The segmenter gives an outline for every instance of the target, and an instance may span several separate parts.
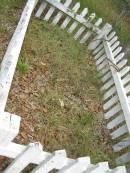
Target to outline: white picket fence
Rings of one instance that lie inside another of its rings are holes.
[[[127,61],[123,59],[124,55],[121,51],[121,47],[119,47],[119,41],[117,41],[116,33],[112,31],[111,25],[107,24],[101,27],[102,19],[95,20],[96,16],[94,13],[87,17],[88,9],[86,8],[78,15],[78,11],[80,7],[80,3],[73,4],[72,11],[69,7],[73,1],[67,0],[65,2],[61,2],[58,0],[45,0],[37,4],[37,0],[28,0],[18,25],[10,42],[2,62],[0,70],[0,109],[1,113],[0,120],[0,155],[13,159],[12,163],[2,172],[7,173],[18,173],[22,171],[31,163],[35,164],[35,168],[30,173],[47,173],[53,170],[56,170],[61,173],[126,173],[126,170],[124,166],[120,166],[113,170],[110,169],[107,162],[102,162],[95,165],[91,163],[90,158],[86,157],[79,158],[75,160],[67,158],[65,150],[61,150],[50,153],[44,152],[40,143],[33,143],[26,146],[12,142],[19,132],[20,122],[21,118],[19,116],[5,112],[5,108],[9,92],[16,67],[18,59],[23,42],[29,22],[33,10],[36,5],[36,16],[48,21],[49,19],[54,25],[59,23],[62,29],[66,28],[69,33],[75,33],[73,38],[79,39],[80,43],[85,43],[88,41],[89,45],[89,49],[91,49],[95,58],[97,69],[100,73],[103,86],[101,89],[103,93],[103,108],[105,112],[105,118],[109,120],[108,129],[112,130],[111,133],[112,139],[116,139],[125,134],[127,134],[127,138],[121,140],[113,146],[115,152],[122,150],[130,145],[129,136],[130,129],[129,122],[129,114],[130,110],[129,105],[129,67],[127,67]],[[126,153],[117,158],[117,163],[120,164],[124,163],[125,164],[130,161],[128,149]]]

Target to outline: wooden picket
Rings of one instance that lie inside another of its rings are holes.
[[[124,53],[121,52],[122,48],[119,43],[118,38],[115,34],[117,33],[113,32],[113,31],[108,34],[108,35],[104,36],[103,41],[103,42],[98,45],[94,48],[93,52],[94,58],[96,62],[97,69],[100,74],[103,85],[101,88],[101,92],[103,93],[103,102],[104,116],[108,121],[107,127],[110,131],[110,134],[113,140],[115,140],[116,144],[114,144],[113,149],[116,153],[121,151],[123,153],[122,149],[123,150],[129,146],[130,146],[130,99],[129,95],[130,91],[130,85],[129,87],[130,79],[129,68],[127,65],[127,59],[124,58]],[[127,164],[130,160],[130,156],[127,152],[126,153],[127,149],[124,154],[120,154],[122,155],[116,159],[117,164]],[[118,142],[116,142],[117,140],[118,138]]]
[[[30,172],[33,173],[48,173],[53,170],[57,170],[61,173],[109,173],[126,173],[126,170],[124,166],[117,167],[117,168],[113,170],[109,168],[109,166],[107,162],[102,162],[95,165],[91,163],[90,158],[91,157],[82,157],[75,160],[68,158],[67,157],[65,150],[60,150],[53,153],[49,153],[42,151],[42,147],[40,143],[32,143],[27,146],[25,146],[13,143],[11,143],[7,146],[0,146],[0,155],[5,156],[9,158],[13,158],[15,160],[2,172],[5,173],[19,173],[25,169],[30,163],[32,163],[36,165],[34,169]]]
[[[35,16],[40,18],[44,20],[46,20],[46,15],[48,16],[49,14],[49,18],[47,18],[48,22],[50,20],[54,26],[55,25],[59,23],[60,23],[61,30],[62,29],[67,29],[68,31],[68,33],[72,33],[73,34],[75,30],[77,30],[75,34],[74,33],[74,37],[76,40],[79,39],[80,43],[86,43],[91,36],[95,33],[102,33],[102,30],[100,30],[100,26],[102,23],[102,19],[100,18],[96,18],[96,14],[94,13],[93,13],[89,15],[88,12],[88,8],[84,8],[78,15],[78,12],[80,7],[80,3],[76,3],[70,8],[69,9],[70,4],[71,6],[72,0],[66,0],[63,4],[61,1],[53,0],[45,0],[47,1],[42,1],[42,2],[37,8],[37,10]],[[52,8],[54,13],[54,10],[58,10],[57,14],[53,13],[52,15]],[[49,4],[50,8],[48,10],[48,6]],[[45,16],[44,18],[41,16]]]
[[[12,142],[14,138],[18,135],[21,119],[19,116],[5,112],[5,108],[9,92],[19,56],[31,15],[34,8],[36,5],[36,12],[35,16],[40,18],[44,21],[51,21],[52,26],[58,24],[62,29],[66,29],[68,33],[73,34],[74,39],[79,40],[80,43],[87,43],[89,48],[92,52],[102,83],[101,91],[103,94],[102,102],[103,100],[104,117],[108,120],[107,127],[110,131],[110,135],[114,141],[113,150],[122,154],[116,159],[117,165],[130,163],[130,153],[127,149],[130,145],[130,94],[130,89],[129,85],[130,81],[130,69],[127,65],[127,61],[124,57],[124,53],[121,52],[122,48],[118,39],[110,24],[103,24],[102,18],[97,18],[95,13],[89,14],[88,8],[84,8],[80,13],[80,3],[73,3],[72,0],[65,0],[62,4],[62,0],[43,0],[37,4],[37,0],[28,0],[16,30],[10,42],[5,55],[1,64],[0,75],[0,108],[1,112],[0,121],[0,155],[13,159],[12,163],[4,170],[4,173],[19,173],[22,171],[31,163],[36,165],[31,173],[47,173],[53,170],[57,170],[61,173],[126,173],[126,169],[124,166],[120,166],[113,170],[110,169],[107,162],[102,162],[95,165],[90,162],[90,157],[83,157],[75,160],[67,157],[65,150],[60,150],[53,153],[48,153],[44,151],[40,143],[32,143],[26,146],[18,144]],[[129,169],[127,169],[128,173]]]

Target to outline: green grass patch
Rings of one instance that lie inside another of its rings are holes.
[[[93,121],[93,114],[92,116],[91,112],[86,112],[82,114],[81,117],[81,124],[84,125],[91,124]]]
[[[17,66],[17,70],[22,74],[26,74],[28,71],[28,67],[29,69],[28,64],[24,63],[19,63]]]

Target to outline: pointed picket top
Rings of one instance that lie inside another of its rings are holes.
[[[14,161],[5,169],[4,173],[19,173],[31,163],[32,163],[32,160],[40,154],[42,153],[42,145],[39,143],[30,143],[25,149],[23,152],[18,155],[18,157],[16,157]]]
[[[81,44],[84,43],[89,39],[93,32],[92,31],[88,31],[82,38],[80,41]],[[95,29],[98,29],[96,28],[100,26],[102,22],[102,18],[100,18],[95,22],[94,26],[95,24]]]
[[[40,17],[45,9],[46,9],[47,5],[48,4],[44,1],[43,0],[35,15],[36,17]]]
[[[53,170],[54,169],[60,169],[66,165],[67,161],[66,153],[65,150],[59,150],[57,151],[56,151],[49,156],[34,169],[31,173],[43,173],[41,172],[47,173]]]
[[[80,2],[76,3],[72,9],[73,10],[69,9],[69,12],[70,10],[73,14],[74,16],[80,7],[80,3],[78,3]],[[67,16],[65,20],[63,22],[61,26],[62,29],[65,29],[70,21],[71,21],[71,18]]]
[[[60,20],[64,14],[62,11],[61,12],[60,10],[54,18],[52,22],[53,25],[56,25]],[[69,6],[72,2],[72,0],[66,0],[64,4],[65,7],[69,7]]]
[[[56,8],[52,6],[51,6],[44,18],[43,20],[48,21],[53,14]],[[62,0],[57,0],[57,2],[60,2]]]
[[[76,13],[80,7],[80,2],[77,2],[72,9],[72,12]]]
[[[99,27],[97,26],[100,26],[102,24],[103,20],[104,19],[100,18],[96,21],[95,26]]]
[[[88,14],[88,8],[84,8],[80,14],[83,18],[84,16],[85,18],[86,14]]]
[[[91,163],[90,162],[90,157],[82,157],[80,158],[79,158],[70,164],[67,165],[61,169],[58,173],[80,173],[87,169],[88,165],[89,167]]]
[[[72,33],[76,27],[77,27],[79,23],[76,21],[75,20],[68,30],[68,33]],[[88,8],[84,8],[82,12],[80,14],[81,17],[85,17],[88,13]]]
[[[66,0],[64,4],[67,8],[72,2],[72,0]]]
[[[96,17],[96,14],[95,13],[91,13],[87,20],[90,22]]]
[[[109,162],[101,162],[95,165],[91,165],[87,168],[89,169],[87,169],[83,172],[81,173],[104,173],[109,170],[110,170],[108,163]]]

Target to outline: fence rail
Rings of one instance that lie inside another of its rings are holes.
[[[88,44],[88,48],[92,51],[98,71],[100,75],[103,84],[101,91],[103,94],[103,102],[104,116],[108,121],[107,127],[110,131],[111,136],[114,141],[113,149],[115,152],[119,152],[120,156],[116,160],[117,164],[126,164],[130,162],[130,154],[127,149],[130,145],[130,95],[129,97],[130,89],[129,85],[130,81],[129,67],[127,65],[127,60],[125,59],[117,37],[110,24],[104,24],[101,18],[97,18],[95,13],[89,14],[88,8],[85,8],[81,11],[79,11],[80,7],[80,3],[73,3],[72,0],[66,0],[63,2],[60,0],[44,0],[37,4],[37,0],[28,0],[18,25],[10,42],[2,62],[0,72],[0,108],[1,112],[0,121],[0,155],[13,159],[13,161],[4,171],[4,173],[19,173],[31,163],[37,165],[32,171],[31,173],[49,172],[53,170],[57,170],[61,173],[109,173],[126,173],[126,170],[124,166],[120,166],[113,170],[110,169],[107,162],[102,162],[95,165],[92,164],[89,157],[84,157],[74,160],[67,157],[65,150],[61,150],[50,153],[44,152],[40,143],[32,143],[26,146],[18,144],[12,142],[19,132],[20,123],[21,117],[5,112],[5,108],[14,73],[20,52],[26,32],[33,9],[36,5],[36,17],[40,17],[43,21],[48,21],[50,20],[53,25],[60,24],[61,29],[65,29],[74,36],[74,39],[78,39],[80,43],[84,43]]]

